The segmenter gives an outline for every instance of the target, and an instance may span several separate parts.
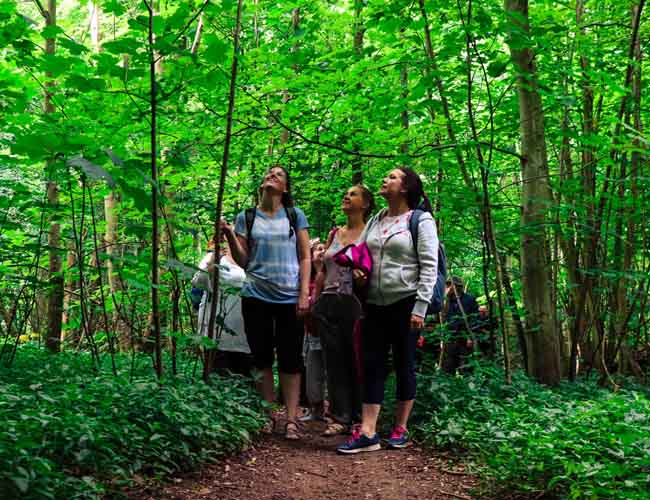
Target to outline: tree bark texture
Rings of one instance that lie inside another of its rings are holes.
[[[214,232],[214,248],[215,256],[220,255],[221,232],[220,220],[222,215],[223,202],[232,135],[233,112],[234,113],[238,63],[242,7],[242,0],[238,0],[237,6],[236,23],[233,38],[233,57],[231,69],[227,116],[226,121],[226,130],[222,162],[220,174],[220,180],[215,211]],[[219,265],[215,265],[212,277],[212,295],[214,299],[211,303],[208,325],[209,336],[213,336],[217,313],[217,305],[219,294]],[[206,380],[213,369],[215,350],[206,350],[203,376]]]
[[[50,223],[48,238],[49,256],[48,276],[49,280],[48,315],[48,325],[45,342],[46,347],[53,352],[60,351],[64,294],[64,279],[62,273],[62,260],[60,248],[61,241],[61,225],[53,219]],[[46,167],[49,177],[47,183],[47,201],[50,209],[57,210],[59,205],[59,188],[56,180],[54,160],[48,160]],[[50,114],[55,111],[51,91],[54,84],[50,79],[45,85],[44,113]],[[56,0],[49,0],[46,15],[46,26],[56,26]],[[54,56],[56,49],[55,38],[47,38],[45,52]],[[46,78],[50,78],[51,74],[46,74]]]
[[[542,383],[553,385],[559,383],[561,377],[559,344],[555,319],[555,305],[552,301],[552,280],[549,262],[549,246],[545,227],[549,223],[548,212],[553,201],[548,180],[548,167],[542,103],[537,84],[533,51],[529,47],[528,0],[505,0],[505,10],[510,19],[511,32],[509,42],[511,54],[517,73],[522,159],[521,164],[522,182],[521,253],[523,302],[526,310],[526,327],[529,373]]]
[[[152,302],[151,327],[151,332],[154,339],[154,361],[157,377],[162,378],[161,329],[159,298],[158,294],[159,282],[159,221],[158,198],[159,190],[157,156],[157,74],[156,53],[154,49],[154,35],[153,28],[154,10],[152,5],[147,4],[149,15],[148,35],[149,49],[150,102],[150,125],[151,173],[152,185],[151,189],[152,199],[151,215],[152,219],[152,227],[151,240],[152,250],[151,273],[151,298]]]

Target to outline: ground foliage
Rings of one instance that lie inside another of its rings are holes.
[[[502,370],[485,365],[470,376],[460,377],[420,374],[418,398],[416,402],[417,436],[424,444],[439,449],[463,450],[476,459],[479,473],[484,479],[489,490],[529,493],[534,499],[545,493],[545,498],[598,499],[648,499],[650,488],[650,394],[645,387],[626,382],[626,388],[615,392],[599,387],[594,380],[581,380],[579,384],[565,384],[553,389],[543,387],[518,372],[511,385],[504,384]]]
[[[130,356],[119,357],[119,373],[115,378],[108,368],[97,373],[88,374],[91,361],[87,354],[64,353],[59,356],[48,355],[39,349],[28,347],[20,350],[18,358],[11,368],[0,368],[0,498],[43,499],[95,498],[101,494],[119,491],[135,477],[163,477],[175,472],[195,469],[206,461],[241,450],[261,426],[262,420],[257,401],[249,387],[232,379],[213,378],[208,385],[192,378],[193,362],[181,365],[189,373],[157,382],[151,370],[149,357],[138,356],[133,371]]]
[[[150,329],[152,188],[158,190],[165,229],[159,285],[164,333],[193,353],[193,317],[184,294],[211,230],[223,144],[235,1],[159,1],[152,22],[154,45],[149,46],[147,3],[133,0],[98,0],[100,41],[91,43],[88,11],[73,0],[58,1],[57,26],[45,26],[42,2],[0,1],[0,269],[0,334],[4,347],[47,337],[45,302],[52,283],[47,274],[47,252],[62,257],[66,296],[63,348],[105,354],[115,336],[129,349],[142,344]],[[504,305],[516,365],[522,354],[509,318],[522,310],[520,244],[528,229],[521,224],[521,162],[516,74],[506,45],[514,26],[500,2],[281,0],[277,2],[244,2],[232,149],[225,204],[227,218],[253,203],[261,173],[276,161],[291,168],[297,204],[308,214],[311,234],[324,237],[334,223],[342,221],[338,200],[357,170],[375,192],[386,172],[403,163],[422,173],[453,273],[462,275],[474,295],[496,296],[496,258],[487,251],[480,207],[489,204],[498,251],[512,279],[512,303]],[[555,312],[562,335],[562,364],[567,372],[569,343],[580,344],[583,366],[605,359],[596,369],[625,372],[634,360],[640,379],[650,364],[647,311],[650,240],[646,221],[648,209],[647,140],[642,124],[648,119],[647,92],[640,91],[649,58],[630,55],[632,9],[644,2],[529,2],[531,32],[517,41],[534,52],[539,90],[542,97],[552,199],[542,235],[553,242],[548,262],[554,294]],[[198,383],[169,379],[158,389],[145,367],[129,379],[126,358],[119,354],[120,374],[114,380],[95,370],[84,353],[54,359],[21,348],[12,367],[2,370],[0,408],[6,424],[2,431],[3,488],[29,492],[94,491],[105,477],[123,478],[147,469],[162,471],[192,466],[204,458],[214,428],[194,425],[213,409],[202,398],[205,392],[223,410],[230,400]],[[632,499],[647,487],[647,400],[641,393],[600,391],[590,382],[547,390],[519,377],[509,389],[498,372],[460,380],[425,374],[423,403],[431,407],[430,421],[422,423],[428,443],[466,448],[481,456],[491,474],[515,488],[556,491],[566,495],[607,497],[616,482]],[[173,410],[176,419],[188,418],[189,436],[171,440],[172,424],[158,433],[154,417]],[[159,184],[150,179],[151,97],[156,96]],[[114,195],[118,224],[112,253],[102,239],[108,227],[102,201]],[[59,185],[59,203],[47,204],[46,181]],[[50,246],[46,232],[55,222],[61,224],[61,240]],[[153,87],[148,64],[153,50],[160,58]],[[196,52],[189,51],[201,20],[205,31]],[[425,51],[425,27],[430,29],[433,59]],[[109,262],[121,286],[109,290]],[[55,111],[42,113],[46,88]],[[57,39],[54,55],[44,51],[46,40]],[[648,40],[645,11],[638,38]],[[588,295],[581,296],[585,281],[592,281]],[[153,463],[125,458],[141,454]],[[464,178],[459,159],[468,167]]]

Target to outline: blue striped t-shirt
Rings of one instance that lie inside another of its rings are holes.
[[[252,231],[252,246],[249,250],[249,258],[246,270],[246,281],[242,289],[241,295],[275,303],[296,303],[299,295],[300,287],[299,267],[296,234],[289,237],[290,229],[290,222],[285,210],[282,206],[272,217],[257,209]],[[245,210],[237,215],[235,223],[235,233],[247,239]],[[306,217],[300,208],[295,208],[296,216],[296,230],[301,230],[309,227]]]

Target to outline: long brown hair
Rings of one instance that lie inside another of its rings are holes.
[[[265,176],[273,169],[276,168],[280,169],[284,172],[286,180],[286,192],[282,193],[281,203],[285,208],[294,207],[294,201],[291,192],[291,182],[290,175],[287,169],[281,165],[277,164],[274,164],[266,171]],[[258,191],[258,195],[261,199],[262,189],[261,185]]]
[[[406,191],[407,204],[412,211],[418,208],[431,212],[432,211],[432,207],[428,198],[424,191],[422,181],[419,175],[412,169],[405,167],[399,167],[399,169],[404,175],[402,183]]]
[[[364,210],[363,219],[365,223],[368,220],[374,210],[375,206],[374,196],[370,190],[364,184],[358,183],[353,186],[358,187],[361,191],[364,202],[369,206]]]

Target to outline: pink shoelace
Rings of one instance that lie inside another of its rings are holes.
[[[361,438],[361,431],[360,427],[354,427],[352,431],[351,436],[348,441],[348,443],[351,443]]]
[[[406,429],[400,426],[395,426],[392,431],[390,438],[391,439],[400,439],[406,431]]]

